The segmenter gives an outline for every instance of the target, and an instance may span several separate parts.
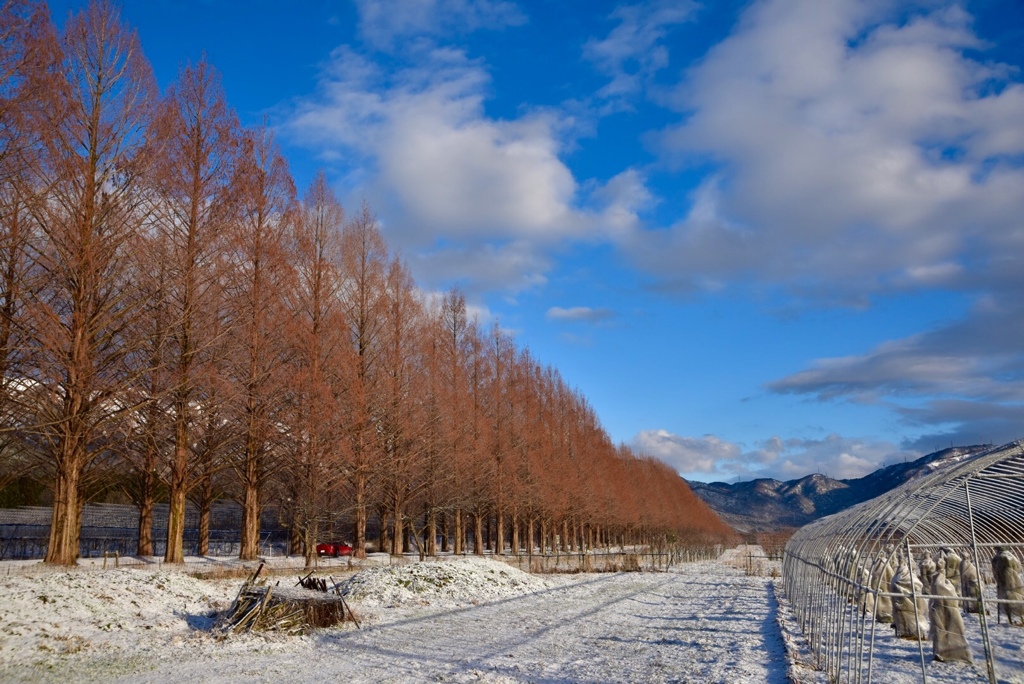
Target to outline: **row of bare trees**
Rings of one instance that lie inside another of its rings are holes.
[[[161,96],[136,37],[107,2],[94,2],[55,30],[44,4],[27,0],[0,0],[0,365],[0,478],[30,473],[53,489],[53,514],[46,561],[73,564],[78,556],[81,508],[96,481],[117,482],[139,508],[139,554],[151,554],[154,502],[169,503],[165,561],[183,561],[186,502],[199,508],[200,553],[207,552],[212,502],[231,497],[242,505],[241,558],[254,558],[259,551],[260,513],[271,502],[285,513],[309,560],[325,525],[348,521],[357,555],[365,550],[368,520],[380,521],[389,550],[398,554],[410,543],[433,555],[439,544],[461,553],[471,538],[473,551],[563,546],[577,548],[603,540],[635,543],[659,535],[722,536],[730,532],[667,466],[612,445],[585,399],[496,326],[481,327],[457,289],[435,298],[419,292],[403,261],[387,247],[368,206],[348,219],[322,173],[300,199],[269,127],[243,128],[226,102],[216,71],[205,61],[186,66]]]

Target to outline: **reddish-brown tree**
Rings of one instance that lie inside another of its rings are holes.
[[[0,187],[8,187],[15,181],[25,181],[27,154],[32,154],[35,138],[26,118],[34,111],[38,109],[44,94],[40,89],[44,81],[39,78],[52,69],[56,60],[56,43],[45,5],[24,0],[0,0]]]
[[[4,0],[0,5],[0,489],[31,471],[35,463],[19,433],[25,417],[21,400],[25,377],[30,374],[34,361],[26,355],[24,308],[34,289],[40,285],[39,272],[31,268],[31,255],[38,250],[38,233],[29,210],[35,191],[31,173],[39,148],[35,130],[29,123],[43,101],[38,92],[55,66],[55,39],[45,6],[19,0]]]
[[[296,272],[296,286],[292,304],[292,384],[295,397],[290,423],[295,449],[283,468],[292,505],[291,521],[300,535],[307,567],[313,563],[317,538],[332,494],[343,474],[343,437],[346,417],[342,409],[351,384],[352,351],[347,339],[340,298],[342,275],[341,231],[345,214],[321,171],[314,179],[297,214],[291,239],[291,255]]]
[[[382,376],[381,359],[386,312],[385,281],[389,255],[375,218],[368,206],[364,205],[359,214],[345,224],[342,234],[343,264],[344,277],[341,292],[344,319],[354,354],[353,380],[347,403],[349,425],[347,433],[348,453],[346,488],[353,519],[354,556],[365,557],[367,513],[372,504],[371,495],[372,477],[379,461],[380,447],[375,422],[379,409]]]
[[[173,420],[173,444],[168,463],[169,506],[165,562],[182,563],[186,496],[194,480],[191,473],[196,466],[194,425],[203,412],[216,411],[202,385],[224,341],[209,334],[215,327],[212,320],[221,310],[227,231],[233,205],[233,174],[239,136],[237,120],[226,103],[216,72],[204,61],[183,68],[162,104],[156,130],[164,144],[155,181],[158,209],[157,236],[167,272],[166,310],[170,348],[166,364],[169,379],[167,409]]]
[[[489,422],[487,455],[490,461],[487,470],[489,474],[488,495],[496,529],[496,553],[502,554],[505,546],[506,516],[512,499],[514,464],[512,460],[515,453],[517,440],[515,403],[520,399],[515,382],[518,373],[515,347],[512,338],[495,324],[490,330],[486,360],[488,365],[488,386],[485,398],[485,408]]]
[[[286,239],[295,198],[294,182],[269,130],[265,126],[245,132],[233,182],[237,200],[237,213],[230,235],[230,271],[227,288],[230,334],[228,369],[235,386],[233,411],[239,426],[239,444],[233,466],[238,479],[242,509],[240,559],[255,559],[258,553],[263,488],[282,452],[285,435],[284,412],[290,400],[284,375],[289,349],[287,333],[290,318],[284,301],[292,288],[290,265],[286,251]]]
[[[467,502],[464,483],[472,476],[472,460],[470,449],[473,437],[473,425],[469,408],[471,401],[469,394],[472,362],[474,355],[473,341],[478,338],[475,321],[469,316],[464,294],[457,289],[452,289],[443,296],[441,304],[438,371],[440,375],[439,387],[441,451],[446,462],[443,483],[439,491],[439,505],[445,505],[446,518],[451,517],[451,534],[444,537],[446,546],[450,536],[453,549],[456,554],[462,553],[464,544],[463,515]]]
[[[382,457],[380,479],[382,492],[391,517],[391,554],[402,554],[409,518],[407,507],[411,499],[418,494],[424,483],[422,474],[423,438],[427,432],[423,408],[425,385],[422,374],[421,341],[424,331],[421,306],[415,295],[413,280],[406,267],[399,259],[393,259],[388,266],[385,282],[385,318],[382,338],[384,374],[378,416],[378,431],[381,439]]]
[[[39,403],[39,433],[54,473],[54,505],[46,562],[73,565],[78,555],[80,488],[83,472],[99,450],[107,427],[122,407],[134,350],[126,326],[138,309],[137,289],[131,279],[133,242],[143,227],[150,204],[142,188],[152,160],[145,139],[156,87],[136,35],[124,27],[110,3],[94,3],[67,20],[60,42],[59,72],[45,87],[46,102],[32,119],[41,145],[33,170],[34,186],[46,196],[30,204],[43,241],[34,265],[45,273],[46,287],[34,295],[28,307],[35,351],[40,356],[34,373],[46,391],[47,401]]]
[[[462,468],[456,466],[464,457],[470,425],[466,418],[469,338],[474,333],[474,326],[468,315],[464,294],[456,288],[445,293],[429,308],[426,333],[423,338],[423,361],[422,372],[425,376],[424,400],[422,475],[425,551],[426,555],[436,555],[438,534],[443,530],[441,551],[448,551],[451,537],[447,529],[453,511],[462,509],[464,503],[458,482]]]
[[[119,422],[119,439],[114,441],[113,448],[130,471],[122,476],[124,490],[138,509],[137,554],[153,555],[152,529],[154,506],[160,481],[160,471],[164,466],[171,438],[168,407],[166,401],[169,387],[168,362],[171,354],[168,285],[168,261],[163,242],[156,235],[140,235],[136,245],[140,253],[139,266],[131,276],[139,292],[140,306],[130,325],[129,334],[139,345],[139,353],[133,356],[135,381],[127,398],[137,409],[125,415]]]

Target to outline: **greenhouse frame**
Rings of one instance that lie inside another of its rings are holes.
[[[949,461],[874,499],[798,529],[785,548],[783,572],[786,594],[817,666],[836,682],[1024,681],[1024,625],[1024,594],[1018,558],[1024,557],[1024,440]],[[960,586],[950,591],[954,569]],[[968,585],[971,566],[978,582]]]

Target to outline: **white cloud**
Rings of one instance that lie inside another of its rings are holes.
[[[413,264],[418,277],[481,278],[477,286],[516,291],[543,281],[550,262],[547,252],[566,240],[601,240],[635,230],[638,212],[650,199],[640,174],[628,169],[604,184],[589,182],[581,186],[560,157],[572,122],[550,110],[533,110],[509,120],[487,117],[483,105],[490,79],[482,65],[455,49],[427,48],[417,55],[416,65],[387,73],[371,60],[347,48],[336,50],[316,95],[298,104],[285,130],[299,142],[319,149],[327,158],[348,160],[357,171],[358,194],[367,198],[383,218],[387,235],[406,251],[423,253]]]
[[[504,291],[514,293],[543,286],[548,282],[545,274],[551,267],[551,261],[536,246],[524,241],[514,241],[500,244],[483,244],[450,246],[438,249],[422,251],[414,255],[410,263],[418,275],[428,282],[448,282],[454,280],[469,294],[478,296],[485,292]]]
[[[442,34],[463,34],[482,29],[500,29],[505,27],[522,25],[528,20],[515,3],[502,0],[356,0],[360,34],[370,44],[382,49],[391,49],[398,40],[421,36],[432,36]]]
[[[655,204],[656,199],[646,186],[646,177],[636,169],[630,168],[616,175],[603,185],[595,185],[591,193],[592,203],[595,211],[599,212],[601,230],[611,238],[621,238],[627,236],[636,229],[640,222],[639,213]]]
[[[637,452],[655,457],[667,463],[683,475],[692,479],[729,481],[770,478],[786,481],[819,472],[835,479],[853,479],[862,477],[885,465],[909,458],[918,458],[922,453],[902,449],[888,442],[870,439],[851,439],[832,434],[820,440],[771,438],[749,450],[742,444],[724,440],[714,435],[691,437],[676,435],[664,430],[649,430],[638,433],[630,443]]]
[[[798,439],[780,440],[763,446],[764,453],[771,458],[769,467],[777,479],[784,480],[799,478],[811,473],[819,472],[835,479],[855,479],[866,475],[883,466],[904,460],[915,459],[924,454],[908,450],[883,440],[845,438],[835,434],[831,434],[823,439],[817,440]]]
[[[674,100],[686,119],[662,133],[659,147],[676,160],[712,162],[720,174],[699,187],[692,196],[692,210],[672,230],[637,234],[629,247],[640,265],[670,281],[683,272],[695,285],[749,279],[783,286],[800,294],[842,301],[868,294],[918,288],[974,286],[973,264],[1022,250],[1019,217],[1024,211],[1024,171],[1018,161],[1024,145],[1024,88],[1009,69],[968,58],[964,51],[984,47],[971,31],[969,17],[955,5],[928,3],[900,24],[900,2],[828,3],[815,0],[767,0],[753,4],[744,14],[735,32],[686,73]]]
[[[546,319],[557,321],[574,321],[597,322],[607,320],[615,314],[609,309],[605,308],[594,308],[582,306],[572,307],[566,308],[555,306],[549,308],[546,314]]]
[[[1020,437],[1024,411],[1024,353],[1017,342],[1024,336],[1024,304],[1012,300],[1012,293],[1000,293],[998,297],[985,297],[962,319],[910,337],[889,341],[859,355],[817,359],[806,368],[770,383],[768,389],[777,393],[802,394],[821,400],[847,400],[865,403],[884,403],[903,419],[908,429],[918,435],[911,442],[916,449],[931,449],[937,445],[991,443],[1005,443]]]
[[[787,305],[799,307],[807,302],[866,307],[879,295],[942,291],[965,292],[979,303],[963,317],[852,356],[820,359],[768,386],[774,392],[884,405],[901,418],[913,448],[1014,440],[1024,413],[1024,354],[1014,342],[1024,333],[1024,269],[1024,230],[1019,219],[1024,213],[1024,89],[1020,71],[985,58],[986,45],[973,33],[971,17],[953,2],[922,2],[912,7],[890,0],[862,3],[826,3],[813,0],[764,0],[750,4],[733,33],[684,75],[674,102],[685,117],[658,138],[668,161],[709,163],[717,170],[690,192],[688,214],[668,231],[639,231],[623,242],[639,264],[668,286],[684,291],[718,289],[741,283],[787,295]]]
[[[722,440],[712,434],[697,438],[675,435],[663,429],[642,431],[633,438],[630,445],[639,453],[655,457],[667,463],[677,471],[685,475],[717,475],[729,472],[736,467],[742,455],[739,445]]]
[[[618,106],[625,106],[623,101],[638,94],[652,76],[669,65],[669,52],[663,41],[671,28],[692,18],[697,8],[697,4],[688,0],[658,0],[634,5],[623,5],[615,9],[610,17],[618,22],[615,28],[603,39],[590,39],[583,47],[583,55],[603,74],[612,79],[598,93],[598,98],[620,102]]]

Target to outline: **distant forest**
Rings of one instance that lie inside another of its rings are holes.
[[[186,501],[200,510],[200,553],[205,553],[211,503],[229,498],[242,505],[241,558],[252,559],[259,553],[260,511],[270,503],[285,513],[309,560],[320,535],[345,525],[357,555],[364,554],[368,519],[380,523],[393,554],[411,539],[430,556],[442,550],[482,552],[484,527],[496,531],[497,551],[672,541],[713,544],[733,534],[669,466],[612,443],[586,399],[494,322],[486,326],[473,315],[459,289],[435,295],[418,289],[404,261],[386,245],[371,207],[345,212],[322,172],[300,196],[268,125],[243,128],[225,98],[216,70],[204,61],[183,66],[173,84],[160,94],[136,34],[109,2],[93,2],[56,29],[44,2],[0,0],[0,497],[9,505],[42,492],[54,508],[45,562],[72,565],[77,558],[84,501],[127,501],[139,507],[139,554],[151,553],[153,504],[169,503],[165,561],[182,562]]]

